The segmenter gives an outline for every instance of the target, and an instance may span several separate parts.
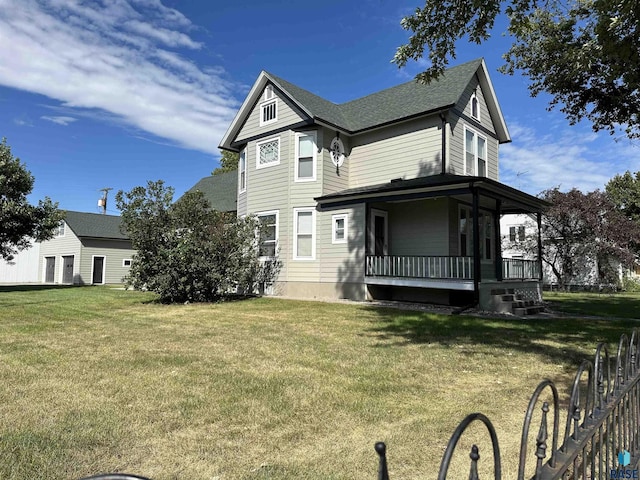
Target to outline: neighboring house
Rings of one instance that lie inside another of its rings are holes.
[[[427,85],[411,82],[345,103],[337,105],[264,71],[260,74],[220,144],[220,148],[239,153],[237,215],[255,214],[268,227],[259,247],[266,260],[277,252],[283,265],[273,289],[276,294],[304,298],[393,299],[490,306],[492,295],[512,288],[540,300],[539,262],[531,261],[530,278],[506,278],[502,267],[500,217],[508,212],[539,215],[546,202],[498,182],[498,147],[511,140],[483,59],[448,69],[442,78]]]
[[[124,277],[129,271],[134,253],[130,241],[120,230],[121,218],[116,216],[67,211],[65,219],[61,224],[54,238],[40,244],[38,277],[40,282],[49,283],[86,285],[91,284],[111,284],[122,283]]]
[[[209,202],[214,209],[223,212],[228,212],[237,213],[238,171],[232,171],[201,178],[188,192],[200,191]]]

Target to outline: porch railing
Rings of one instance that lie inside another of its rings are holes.
[[[473,278],[473,258],[464,256],[402,256],[387,255],[383,256],[366,256],[366,276],[401,277],[435,279],[463,279],[468,280]]]
[[[514,279],[540,279],[540,267],[538,261],[536,260],[513,259],[503,258],[502,261],[503,279],[507,280]]]

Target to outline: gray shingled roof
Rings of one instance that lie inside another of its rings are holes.
[[[351,132],[356,132],[430,112],[451,107],[459,100],[468,84],[482,63],[481,58],[467,63],[447,69],[443,75],[437,80],[425,85],[412,81],[342,104],[335,104],[269,73],[266,74],[298,103],[306,108],[313,117],[342,128]]]
[[[221,174],[205,177],[196,183],[188,192],[201,191],[214,209],[223,212],[235,212],[237,209],[237,186],[238,182],[237,171],[232,171]]]
[[[120,231],[121,220],[121,216],[106,215],[73,211],[66,211],[65,222],[78,237],[100,238],[111,239],[121,239],[126,240],[129,238]]]

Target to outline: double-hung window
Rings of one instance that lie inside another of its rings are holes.
[[[348,237],[348,214],[341,214],[337,215],[332,215],[332,243],[336,244],[341,243],[347,243]]]
[[[513,226],[509,227],[509,238],[511,242],[521,242],[525,240],[525,227],[523,226]]]
[[[316,213],[314,208],[294,208],[294,235],[293,256],[294,260],[315,260],[315,237],[316,233],[315,222]]]
[[[278,137],[261,142],[256,144],[256,168],[259,169],[280,164],[280,138]]]
[[[486,138],[480,135],[475,131],[465,127],[465,175],[487,176],[487,142]]]
[[[242,193],[246,191],[246,180],[247,182],[246,175],[247,171],[246,166],[246,150],[242,150],[239,155],[238,169],[239,185],[239,192]]]
[[[260,224],[260,228],[259,243],[258,247],[259,251],[259,256],[265,258],[270,258],[275,257],[277,248],[278,234],[278,211],[269,211],[267,212],[263,212],[256,215]]]
[[[260,106],[260,127],[277,121],[277,98],[274,93],[272,85],[268,85],[265,89],[263,98],[264,102]]]
[[[296,142],[295,153],[296,157],[295,170],[295,182],[316,181],[316,136],[315,132],[296,133]]]

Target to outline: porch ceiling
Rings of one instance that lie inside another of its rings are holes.
[[[547,202],[521,191],[485,177],[466,176],[447,174],[441,174],[406,180],[396,179],[384,184],[349,189],[315,198],[322,210],[360,203],[375,201],[381,202],[411,200],[441,196],[457,197],[470,195],[475,188],[481,196],[502,202],[501,209],[502,213],[533,213],[542,211],[549,206]]]

